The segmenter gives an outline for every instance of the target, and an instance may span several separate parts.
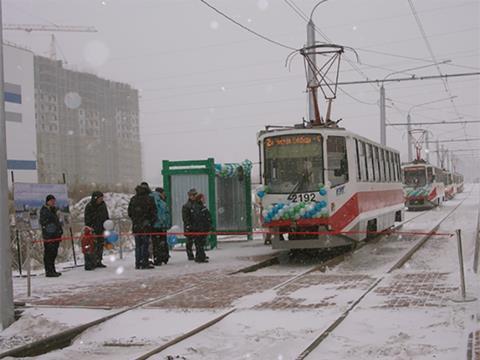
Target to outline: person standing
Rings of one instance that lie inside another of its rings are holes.
[[[144,185],[140,185],[135,188],[136,193],[129,202],[128,211],[128,215],[132,222],[132,230],[135,240],[135,269],[151,269],[155,267],[149,263],[149,243],[150,237],[149,233],[152,231],[153,225],[157,219],[156,207],[154,201],[149,195],[150,189]]]
[[[61,275],[61,273],[57,272],[55,268],[55,260],[58,254],[59,243],[60,243],[63,232],[62,225],[57,214],[56,202],[56,198],[51,194],[46,197],[45,205],[43,205],[40,211],[40,217],[39,222],[41,226],[44,243],[44,264],[46,277],[57,277]]]
[[[157,188],[149,194],[154,200],[157,212],[157,217],[155,222],[153,225],[153,232],[157,234],[151,236],[152,241],[154,265],[160,266],[163,263],[167,264],[170,256],[167,240],[166,232],[171,226],[171,219],[169,210],[167,206],[165,192],[163,188]]]
[[[210,212],[204,203],[205,199],[203,194],[199,194],[195,197],[195,201],[192,208],[191,217],[191,231],[195,233],[194,238],[195,247],[196,249],[195,262],[202,263],[207,263],[208,259],[205,252],[205,247],[207,238],[207,234],[212,228],[212,223],[211,216]]]
[[[92,270],[96,267],[100,268],[104,268],[107,266],[102,263],[104,246],[104,222],[109,219],[109,215],[107,207],[104,201],[104,196],[102,192],[98,191],[94,191],[91,196],[91,200],[85,208],[84,216],[85,222],[85,226],[89,227],[93,229],[94,243],[94,254],[89,254],[89,256],[85,256],[85,270]]]
[[[197,196],[197,192],[194,187],[187,192],[188,198],[187,202],[183,205],[182,210],[182,218],[184,226],[184,230],[186,241],[186,251],[188,260],[194,260],[195,258],[193,251],[194,238],[186,234],[191,231],[191,218],[193,206],[195,202],[195,197]]]

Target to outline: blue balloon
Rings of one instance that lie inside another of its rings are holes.
[[[172,247],[176,244],[177,244],[177,236],[175,235],[167,235],[167,241],[168,245]]]
[[[321,188],[319,192],[321,194],[319,195],[325,196],[327,194],[327,190],[326,192],[325,188]]]
[[[257,195],[259,198],[263,198],[265,196],[265,192],[263,191],[259,191],[257,194]]]
[[[327,205],[327,203],[323,200],[319,202],[319,204],[320,208],[325,208]]]
[[[114,243],[118,241],[119,237],[118,233],[114,231],[110,231],[109,235],[106,238],[106,242],[114,244],[112,243]]]

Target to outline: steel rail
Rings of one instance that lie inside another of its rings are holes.
[[[315,338],[313,342],[298,355],[295,359],[298,360],[302,360],[309,356],[349,315],[352,310],[356,308],[359,303],[384,280],[387,274],[389,274],[395,270],[401,268],[414,254],[428,241],[443,222],[453,214],[463,203],[469,197],[467,196],[458,204],[429,231],[430,232],[420,240],[395,263],[390,269],[386,271],[384,275],[379,278],[361,295],[325,330],[320,335]],[[470,194],[472,192],[473,188],[469,193]]]

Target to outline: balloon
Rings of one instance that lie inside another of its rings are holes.
[[[106,220],[103,224],[103,226],[105,230],[110,231],[114,229],[114,224],[112,220]]]
[[[110,231],[107,237],[106,238],[106,242],[112,244],[118,241],[119,237],[118,233],[114,231]]]
[[[167,235],[167,242],[170,247],[173,247],[177,242],[177,236],[175,235]]]
[[[257,195],[260,199],[264,197],[265,196],[265,192],[263,191],[259,191],[257,194]]]

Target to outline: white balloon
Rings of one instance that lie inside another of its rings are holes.
[[[114,224],[112,220],[106,220],[103,224],[103,226],[105,230],[110,231],[114,229]]]

